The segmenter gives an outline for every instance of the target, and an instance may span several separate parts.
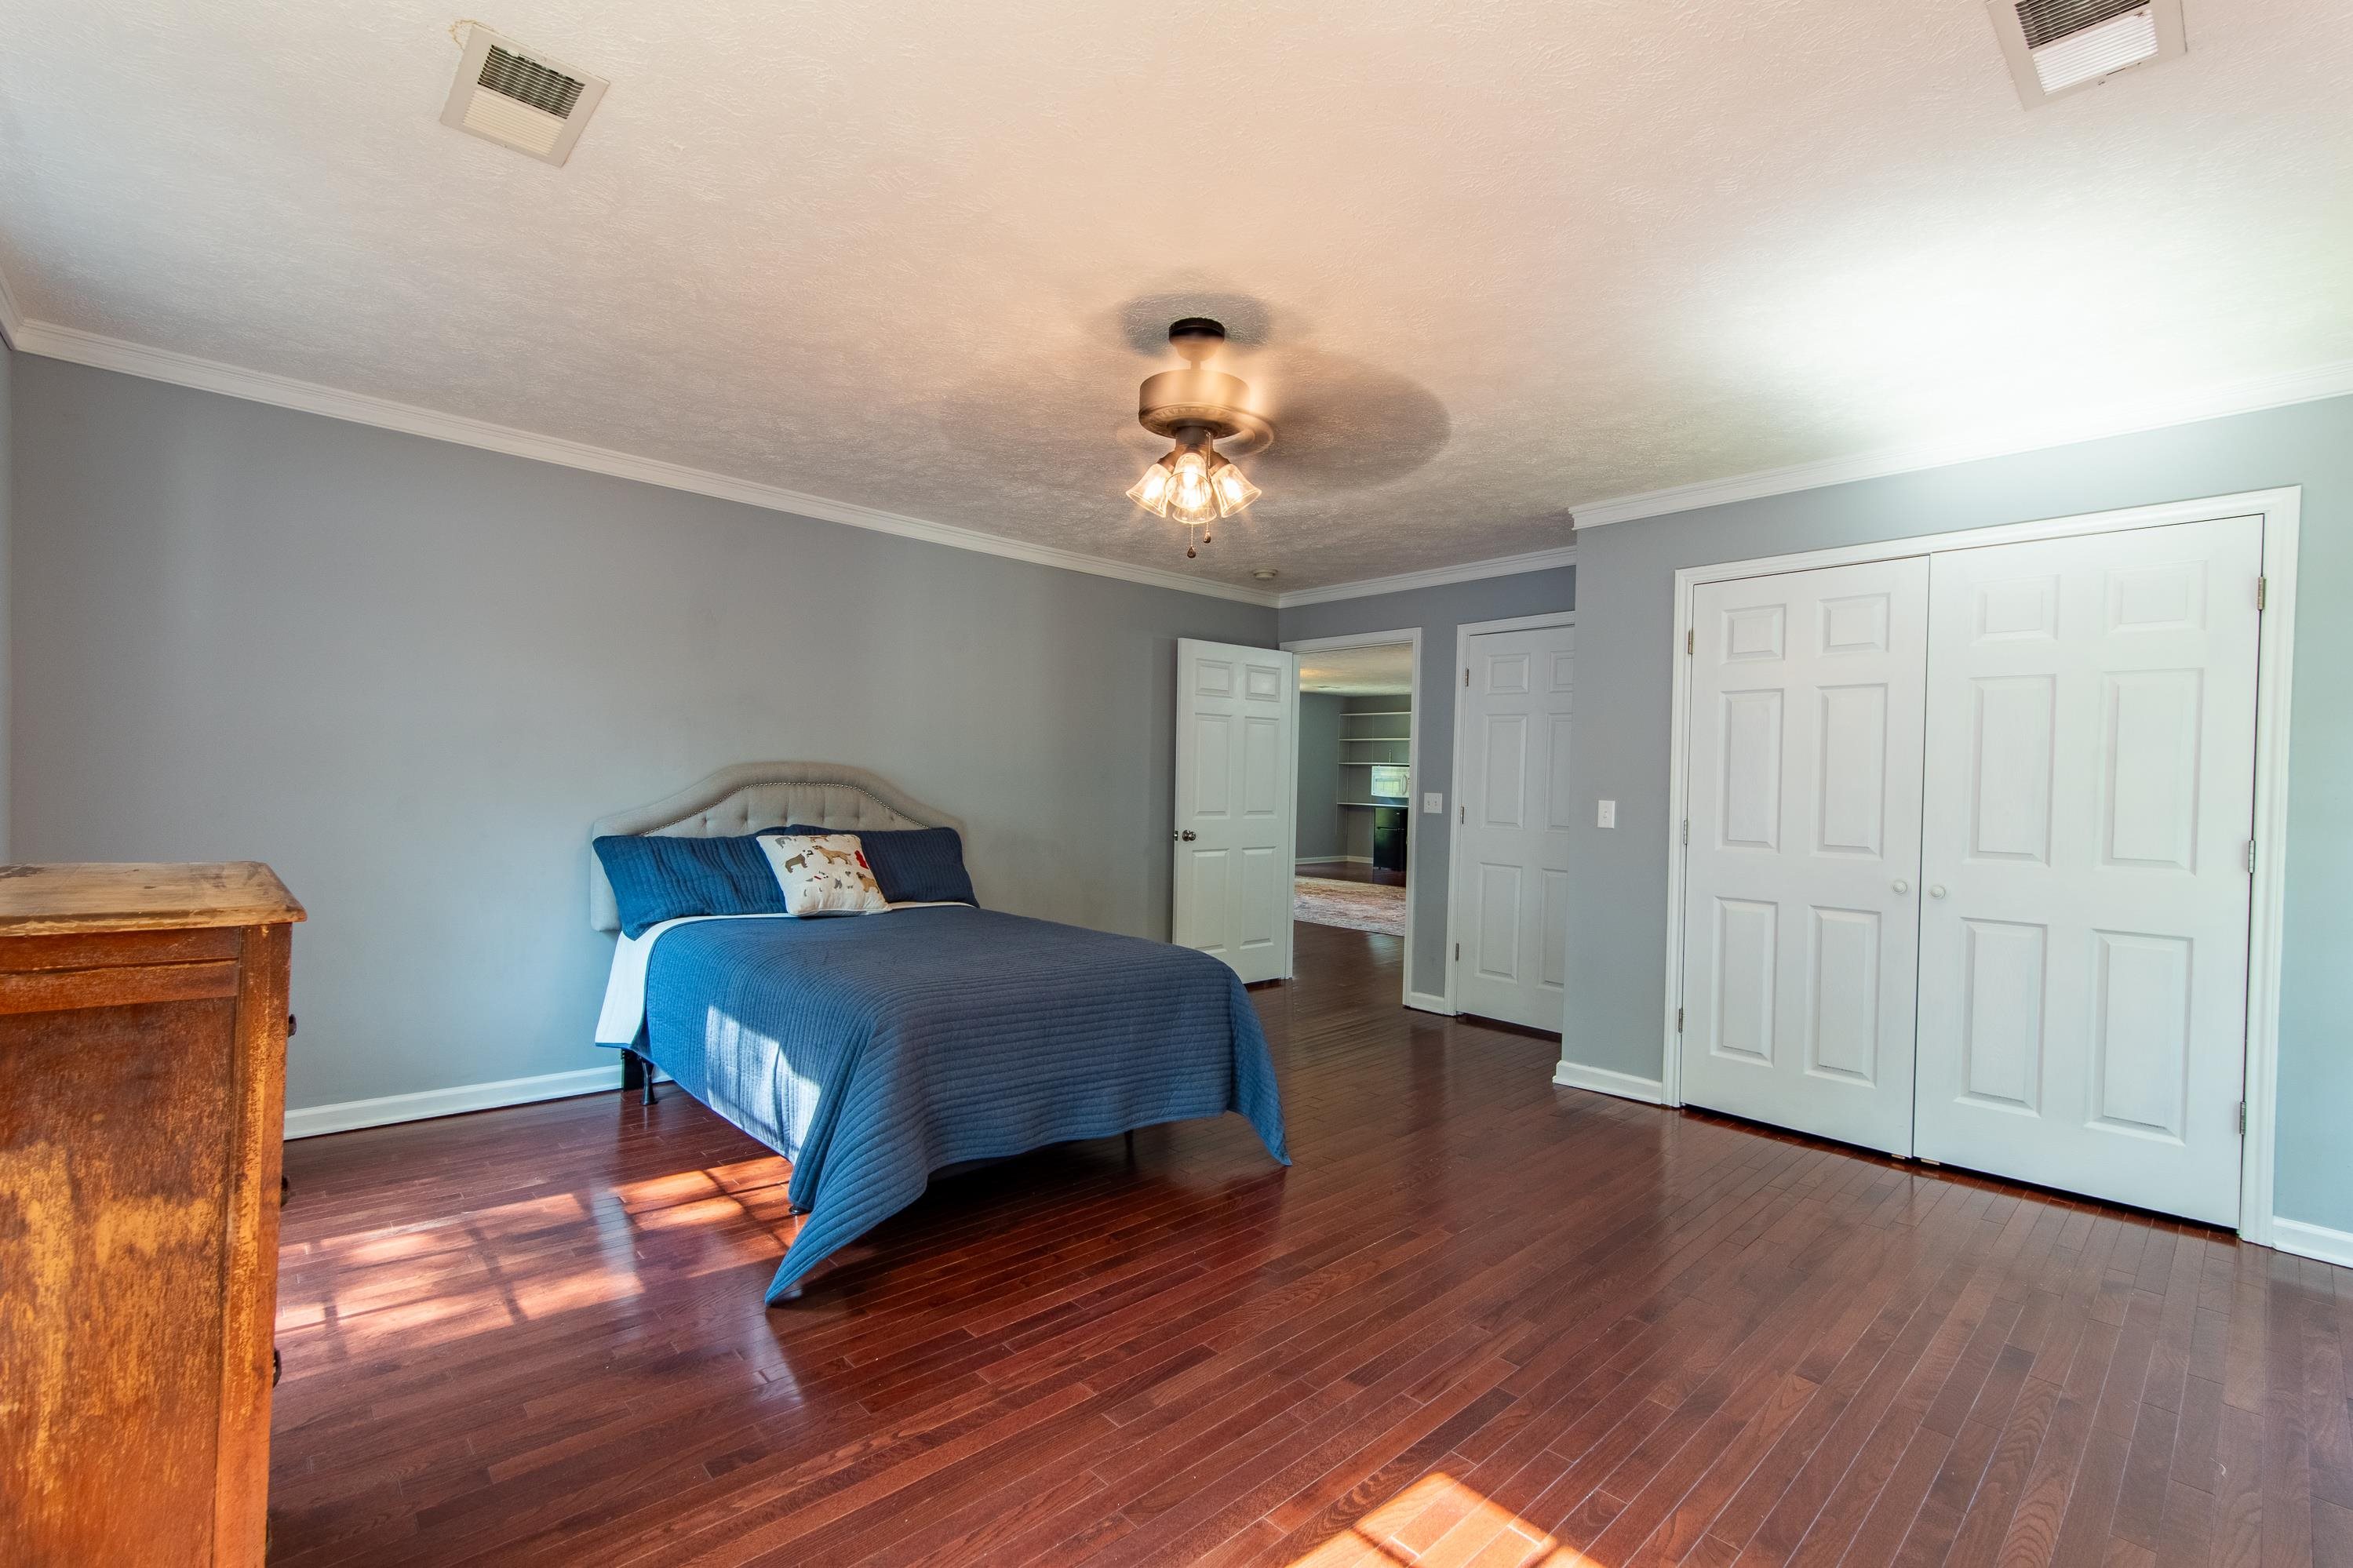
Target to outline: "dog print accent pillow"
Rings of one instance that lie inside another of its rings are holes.
[[[866,859],[859,837],[853,834],[827,834],[815,836],[765,835],[758,839],[784,892],[786,913],[802,918],[885,912],[890,908]]]

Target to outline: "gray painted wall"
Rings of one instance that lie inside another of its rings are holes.
[[[1280,611],[1280,637],[1284,642],[1420,626],[1422,636],[1416,794],[1440,793],[1451,813],[1456,628],[1461,624],[1577,608],[1578,566],[1293,607]],[[1418,799],[1409,835],[1415,945],[1412,960],[1412,988],[1435,996],[1445,990],[1447,888],[1450,842],[1443,817],[1420,813]]]
[[[2288,1218],[2353,1231],[2353,1155],[2343,1131],[2353,1105],[2353,818],[2346,781],[2353,776],[2353,710],[2343,679],[2353,653],[2353,399],[2336,400],[1611,526],[1580,534],[1576,784],[1582,798],[1619,801],[1618,829],[1578,828],[1575,841],[1576,885],[1588,892],[1573,905],[1567,1057],[1582,1063],[1651,1079],[1660,1076],[1664,976],[1672,571],[1683,566],[2298,484],[2303,489],[2283,1005],[2277,1213]]]
[[[311,910],[296,939],[290,1105],[302,1107],[608,1064],[588,1043],[611,944],[586,924],[586,826],[595,816],[656,798],[728,762],[782,757],[860,763],[966,820],[976,888],[989,905],[1110,930],[1166,937],[1168,921],[1175,638],[1272,644],[1272,610],[1020,563],[25,356],[16,361],[15,849],[27,859],[267,859]]]
[[[1329,693],[1303,693],[1300,698],[1298,742],[1296,857],[1304,859],[1342,855],[1341,813],[1338,807],[1340,715],[1344,699]]]

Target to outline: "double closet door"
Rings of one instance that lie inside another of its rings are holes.
[[[2237,1222],[2262,521],[2253,517],[1988,547],[1708,584],[1695,591],[1692,650],[1682,1069],[1684,1101],[1887,1152],[1923,1157],[2215,1223]]]

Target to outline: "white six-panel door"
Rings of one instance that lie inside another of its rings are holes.
[[[1915,558],[1706,584],[1695,591],[1691,661],[1682,1083],[1686,1102],[1898,1154],[1911,1152],[1923,707],[1929,567]]]
[[[1180,638],[1177,650],[1173,927],[1175,942],[1215,953],[1233,967],[1246,983],[1282,978],[1290,971],[1295,797],[1293,689],[1296,682],[1295,656],[1276,650]]]
[[[1917,1142],[1924,1156],[2213,1223],[2237,1223],[2246,985],[2262,519],[2251,517],[1941,553],[1934,557],[1929,668]]]
[[[1570,830],[1575,814],[1568,772],[1574,684],[1574,627],[1565,625],[1472,635],[1466,682],[1457,692],[1462,777],[1457,781],[1459,819],[1453,842],[1455,933],[1461,951],[1455,970],[1455,1005],[1461,1011],[1552,1032],[1564,1027]]]

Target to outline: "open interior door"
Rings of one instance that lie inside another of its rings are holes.
[[[1287,977],[1291,969],[1291,931],[1295,825],[1295,657],[1283,651],[1180,638],[1177,651],[1174,856],[1174,941],[1219,956],[1248,983]]]

